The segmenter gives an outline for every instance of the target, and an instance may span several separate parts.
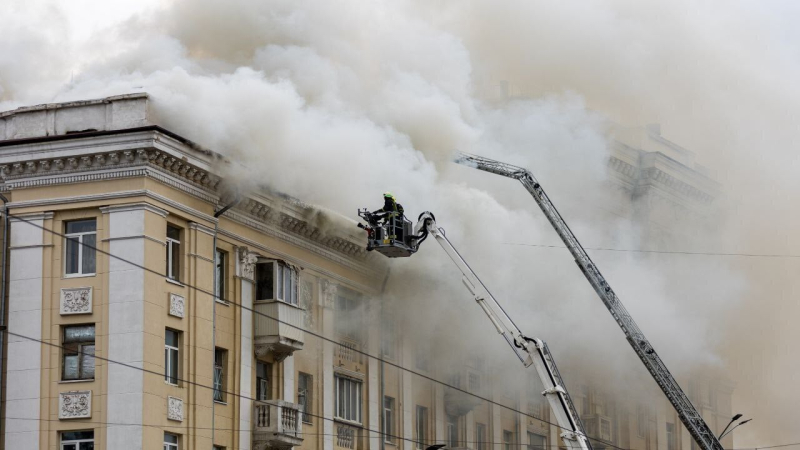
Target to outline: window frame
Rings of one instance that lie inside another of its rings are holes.
[[[487,450],[487,446],[486,435],[487,429],[486,424],[480,423],[476,423],[475,434],[476,434],[475,438],[476,444],[476,450]]]
[[[182,331],[166,328],[164,345],[165,353],[165,383],[174,386],[179,386],[180,380],[180,372],[181,364],[180,357],[181,355],[180,348],[182,336]],[[167,343],[167,332],[172,332],[176,334],[177,346],[172,346]],[[175,352],[176,355],[175,360],[177,365],[174,369],[174,376],[171,376],[171,364],[172,358],[169,357],[170,352]],[[171,380],[175,379],[174,384]]]
[[[227,380],[226,371],[228,356],[228,352],[225,348],[215,347],[214,358],[214,368],[213,391],[213,398],[216,403],[226,404],[226,387],[225,385]]]
[[[183,229],[170,223],[167,223],[167,229],[165,241],[166,243],[166,278],[181,284],[182,254],[181,241],[183,237]],[[169,229],[171,228],[178,231],[178,239],[176,239],[169,237]],[[173,265],[174,254],[177,248],[178,255],[177,260],[178,265],[177,270]]]
[[[428,408],[420,405],[416,405],[415,414],[415,442],[416,448],[421,450],[426,446],[428,439],[428,434],[429,428],[428,423],[429,417]]]
[[[504,430],[502,431],[503,439],[503,446],[504,450],[512,450],[512,449],[514,445],[514,432],[509,430]]]
[[[86,324],[62,325],[61,328],[61,381],[66,381],[70,382],[79,381],[92,381],[96,379],[96,364],[95,353],[90,354],[84,351],[84,347],[93,347],[96,353],[96,323]],[[67,329],[74,328],[90,327],[89,326],[93,328],[93,338],[90,343],[89,341],[84,341],[67,343],[66,340]],[[69,356],[77,356],[77,378],[67,378],[66,373],[66,358]],[[85,358],[91,358],[93,362],[92,374],[91,378],[83,376],[84,362]],[[76,351],[68,350],[68,346],[78,346]]]
[[[363,380],[362,380],[336,373],[334,376],[334,416],[336,420],[357,424],[363,424]],[[355,410],[351,412],[351,407],[355,407]],[[345,400],[344,404],[341,400]]]
[[[666,422],[665,426],[666,438],[666,446],[667,450],[677,450],[676,433],[676,427],[674,423]]]
[[[298,372],[298,403],[302,405],[303,409],[302,414],[302,422],[308,424],[312,424],[313,394],[313,375],[303,372]],[[301,393],[303,393],[303,403],[300,403],[300,399]],[[302,392],[302,384],[305,384],[304,392]],[[305,382],[301,381],[305,379]]]
[[[262,265],[271,265],[272,279],[272,285],[271,289],[272,293],[271,298],[258,298],[259,283],[258,274],[256,274],[256,301],[280,301],[284,303],[299,307],[299,294],[298,290],[299,280],[299,270],[294,266],[281,260],[273,259],[264,259],[257,262],[256,266],[256,270]],[[286,298],[287,280],[290,293],[288,300]]]
[[[642,405],[638,405],[637,410],[637,433],[638,437],[643,438],[647,437],[648,425],[648,418],[647,409]]]
[[[528,450],[547,450],[547,436],[532,432],[527,431],[528,441],[528,447],[527,445]],[[531,437],[536,436],[542,439],[543,444],[533,446]]]
[[[384,442],[390,444],[395,444],[395,422],[396,418],[395,411],[395,399],[390,396],[383,396],[383,413],[382,417],[383,421],[383,430]]]
[[[217,276],[217,280],[215,296],[215,301],[216,301],[225,305],[229,305],[229,301],[227,299],[226,291],[227,287],[228,261],[228,252],[216,247],[215,252],[215,275]]]
[[[97,217],[76,219],[64,221],[64,249],[63,253],[64,269],[64,278],[74,278],[96,276],[97,272],[97,253],[96,249],[97,241]],[[87,235],[95,235],[95,245],[90,250],[94,253],[95,268],[94,272],[88,273],[83,273],[83,260],[84,250],[87,248],[83,238]],[[78,271],[74,273],[67,273],[68,255],[68,240],[78,238]],[[67,228],[68,224],[83,221],[93,221],[95,225],[94,231],[71,233],[67,233]]]
[[[447,414],[445,416],[445,442],[448,447],[453,448],[457,448],[459,441],[459,435],[458,418]]]
[[[59,449],[64,450],[67,445],[75,445],[75,450],[81,450],[81,444],[86,444],[88,443],[95,444],[94,431],[93,429],[91,430],[64,430],[59,432]],[[92,431],[92,437],[85,439],[78,439],[64,440],[62,436],[66,433],[79,432],[84,431]]]
[[[165,431],[163,439],[163,450],[180,450],[180,435],[168,432]],[[167,436],[175,437],[175,442],[167,442]]]
[[[257,361],[256,368],[256,401],[266,401],[271,399],[272,389],[271,383],[272,377],[272,364],[267,362]],[[258,365],[263,365],[266,376],[266,378],[258,377]],[[261,380],[265,381],[264,382],[264,387],[261,386]],[[259,398],[263,395],[258,394],[263,393],[264,398]]]

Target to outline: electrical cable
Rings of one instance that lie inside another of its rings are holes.
[[[762,254],[740,253],[725,253],[703,252],[679,251],[642,250],[634,249],[603,248],[601,247],[595,248],[589,247],[583,247],[587,250],[617,252],[638,253],[665,254],[693,255],[706,256],[744,257],[782,258],[800,258],[800,255],[782,254]],[[501,245],[524,246],[530,247],[566,249],[568,247],[561,245],[534,244],[505,242]]]
[[[371,354],[356,348],[349,349],[354,352],[425,379],[440,385],[444,386],[515,413],[537,420],[567,431],[571,430],[556,423],[543,420],[503,404],[436,379],[432,377]],[[337,345],[342,345],[338,341],[323,335],[303,328],[251,308],[246,307],[237,302],[225,299],[213,293],[187,283],[180,282],[182,286],[208,295],[213,299],[218,299],[247,311],[270,319],[287,326],[304,332],[310,335]],[[89,244],[79,241],[80,245],[143,270],[163,277],[164,274]],[[9,213],[8,216],[34,227],[65,239],[66,235],[33,222],[23,217]],[[604,445],[623,450],[622,448],[595,438],[591,438],[587,435],[588,439],[600,442]],[[146,370],[124,363],[108,360],[134,369]],[[37,339],[24,336],[19,336],[33,340]],[[42,341],[38,341],[50,345],[55,345]],[[374,430],[368,430],[372,432],[379,432]]]
[[[124,426],[149,427],[159,429],[178,429],[211,430],[211,427],[196,427],[187,425],[173,426],[166,426],[154,424],[123,423],[117,422],[80,421],[72,421],[84,425],[97,425],[106,427],[111,426]],[[564,447],[559,445],[539,445],[503,442],[477,441],[467,441],[457,440],[458,444],[476,444],[499,445],[510,445],[514,447],[539,448],[553,448]],[[20,418],[14,417],[6,417],[6,419],[28,421],[53,422],[64,423],[63,419]],[[308,436],[339,436],[339,433],[316,433],[296,432],[290,434]],[[239,432],[242,431],[253,431],[234,428],[221,428],[217,427],[216,430],[221,431]],[[362,435],[360,434],[351,436],[355,439],[365,438],[370,439],[375,437],[366,434]],[[630,448],[625,450],[638,450]],[[59,430],[62,431],[73,431],[71,430]]]
[[[189,385],[222,393],[241,399],[257,402],[264,402],[261,400],[230,391],[216,388],[211,386],[177,377],[173,377],[177,381]],[[79,354],[86,355],[98,360],[137,370],[147,374],[156,375],[160,377],[165,377],[165,374],[154,370],[142,368],[130,364],[99,356],[92,354],[88,354],[78,351]],[[366,427],[362,425],[349,422],[346,422],[345,425],[382,436],[395,438],[415,444],[421,443],[424,445],[429,445],[437,441],[421,442]],[[20,334],[12,332],[8,330],[3,330],[7,335],[16,337],[62,350],[72,351],[63,346]],[[303,412],[299,414],[305,414],[319,419],[336,423],[342,423],[335,418],[327,417],[312,413]],[[591,440],[595,440],[602,443],[607,446],[613,447],[619,450],[634,450],[616,446],[598,439],[585,436]],[[520,414],[528,416],[545,423],[561,428],[558,424],[552,423],[518,411],[515,411]],[[187,425],[174,427],[166,426],[162,426],[162,428],[191,428]],[[141,424],[124,424],[124,426],[138,426]],[[212,429],[206,428],[190,427],[197,429]]]

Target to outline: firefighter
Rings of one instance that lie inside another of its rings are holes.
[[[395,198],[391,192],[384,192],[384,203],[383,207],[373,212],[379,219],[383,219],[385,224],[391,224],[392,220],[394,223],[394,231],[390,238],[402,240],[404,210],[401,204],[397,203]]]

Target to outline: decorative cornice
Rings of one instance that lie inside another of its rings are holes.
[[[137,145],[141,148],[119,147],[121,134],[116,141],[105,136],[97,145],[71,146],[38,150],[36,154],[47,157],[25,161],[3,158],[5,164],[0,165],[1,191],[136,177],[147,177],[177,189],[214,205],[218,204],[222,195],[219,176],[188,162],[180,143],[166,136],[163,140],[160,133],[134,133],[139,137],[125,136],[122,143],[128,147]],[[321,230],[295,215],[305,213],[309,208],[301,203],[278,211],[275,206],[268,204],[271,200],[261,194],[247,199],[227,213],[226,217],[286,242],[312,252],[365,275],[372,276],[377,274],[372,255],[367,253],[361,244],[347,237],[325,234]],[[135,190],[122,192],[16,202],[8,204],[13,208],[108,200],[143,195],[211,224],[219,222],[214,217],[149,190]],[[197,163],[207,167],[210,163],[202,157]],[[90,154],[76,154],[88,148],[95,151]],[[117,145],[111,152],[96,150]],[[24,158],[27,153],[17,152],[14,157]],[[206,232],[211,228],[197,229]],[[282,208],[285,202],[279,201]]]

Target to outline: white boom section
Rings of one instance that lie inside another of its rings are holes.
[[[547,346],[542,340],[525,337],[479,278],[446,237],[444,230],[438,227],[432,214],[426,212],[421,215],[414,234],[426,233],[433,236],[463,274],[462,281],[491,321],[498,333],[502,335],[526,368],[533,364],[545,390],[541,393],[547,398],[558,424],[562,430],[561,437],[568,448],[576,450],[592,450],[573,403],[565,387],[554,360]]]
[[[479,156],[459,153],[454,162],[520,181],[534,199],[574,258],[576,263],[618,324],[632,348],[644,364],[675,409],[681,421],[702,450],[723,450],[722,445],[674,378],[619,299],[579,242],[531,172],[524,168],[511,165]]]

